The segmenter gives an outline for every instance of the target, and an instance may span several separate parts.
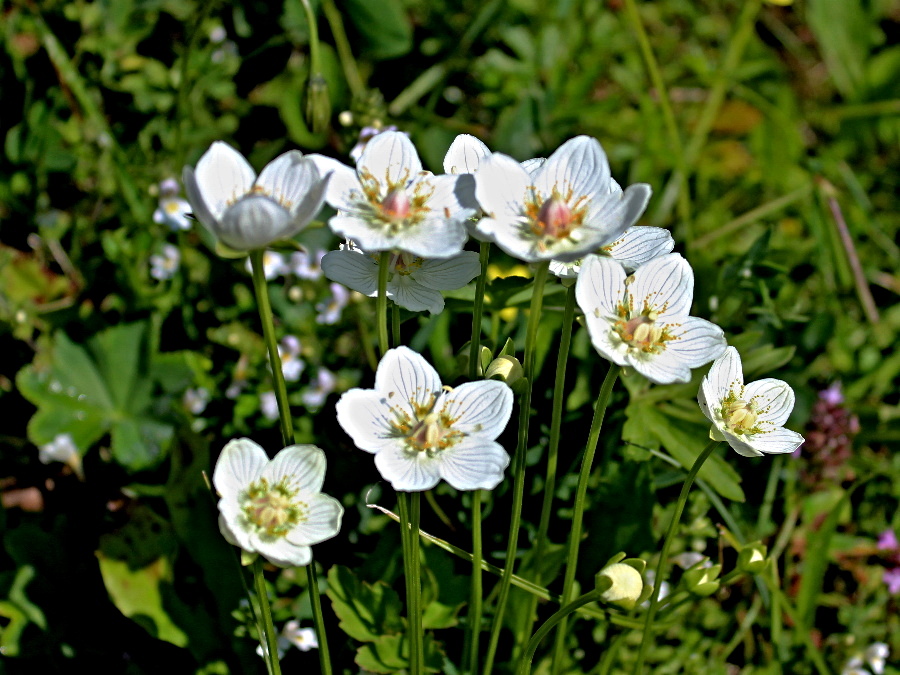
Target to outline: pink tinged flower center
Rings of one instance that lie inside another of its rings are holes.
[[[645,309],[644,313],[627,319],[629,313],[627,308],[620,304],[619,311],[620,320],[615,323],[614,329],[621,339],[633,349],[650,354],[658,354],[664,350],[667,342],[675,338],[670,331],[670,325],[658,323],[658,313],[650,309]]]
[[[561,195],[555,187],[550,197],[542,202],[538,193],[525,203],[525,215],[530,228],[531,234],[539,238],[539,247],[545,249],[556,241],[563,240],[571,236],[576,229],[581,226],[586,209],[586,197],[574,198],[570,189],[567,195]]]
[[[250,484],[241,501],[241,509],[248,522],[258,533],[272,537],[283,537],[300,523],[305,522],[308,505],[297,498],[296,491],[292,491],[284,481],[271,486],[266,479],[262,478]]]
[[[564,201],[555,192],[550,198],[545,201],[538,211],[535,227],[539,234],[555,238],[562,238],[569,235],[569,228],[572,223],[572,211]]]
[[[384,215],[392,219],[405,219],[410,215],[411,209],[411,201],[405,189],[401,187],[396,187],[390,191],[381,203],[381,207]]]

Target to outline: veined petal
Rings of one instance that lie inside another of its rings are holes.
[[[471,174],[478,170],[481,160],[491,154],[489,148],[480,140],[470,134],[460,134],[454,140],[448,150],[443,161],[444,172],[448,174]]]
[[[253,546],[249,531],[240,527],[238,522],[236,522],[236,516],[230,518],[235,521],[233,530],[228,519],[222,511],[222,499],[219,504],[220,513],[218,517],[218,524],[220,532],[227,542],[248,551],[253,551]],[[234,510],[236,515],[239,509],[235,501]]]
[[[804,438],[799,433],[779,427],[770,431],[744,436],[744,444],[757,453],[768,454],[782,454],[794,452],[803,442]],[[729,437],[729,443],[736,450],[740,451],[734,446]]]
[[[325,197],[332,174],[315,179],[308,190],[304,193],[300,201],[293,204],[290,209],[295,225],[299,230],[303,228],[319,214],[325,202]],[[305,158],[303,164],[315,169],[314,164]],[[318,175],[317,168],[314,173]]]
[[[648,226],[632,226],[627,229],[619,239],[604,247],[604,252],[627,268],[633,270],[658,257],[670,253],[674,247],[674,240],[669,231],[663,228]]]
[[[365,295],[372,296],[377,293],[378,273],[378,263],[369,255],[345,249],[345,250],[330,251],[321,259],[321,268],[327,278]]]
[[[572,262],[564,262],[557,260],[551,260],[549,266],[549,272],[560,278],[577,278],[580,272],[581,266],[581,260],[577,260]]]
[[[630,365],[628,358],[629,347],[613,330],[613,323],[607,318],[585,313],[585,322],[592,344],[597,352],[604,358],[620,366]]]
[[[782,427],[787,420],[794,406],[795,399],[793,390],[786,382],[772,378],[767,378],[747,384],[744,391],[744,400],[751,401],[757,413],[759,421],[766,422],[776,427]]]
[[[522,162],[521,165],[529,175],[533,177],[537,172],[546,162],[548,158],[532,158]]]
[[[422,172],[422,165],[414,145],[404,133],[393,131],[385,131],[372,138],[367,144],[358,163],[358,172],[361,177],[365,174],[371,175],[386,192],[388,186],[405,186]]]
[[[729,346],[715,361],[701,383],[700,394],[703,398],[698,400],[705,416],[712,422],[717,423],[713,409],[721,407],[723,401],[730,393],[739,394],[743,385],[743,378],[741,360],[736,348]]]
[[[462,220],[455,216],[447,217],[442,213],[433,213],[425,218],[422,222],[391,238],[392,248],[408,252],[420,257],[441,258],[449,258],[460,253],[467,238],[466,228]]]
[[[504,473],[510,462],[510,457],[500,444],[471,437],[440,453],[440,476],[453,487],[460,490],[493,489],[502,481]]]
[[[386,401],[389,406],[408,414],[413,420],[418,417],[417,411],[431,409],[442,393],[441,381],[435,369],[419,354],[404,346],[388,350],[381,360],[376,371],[375,389]]]
[[[696,368],[718,358],[724,351],[727,345],[723,330],[717,325],[703,319],[695,317],[683,317],[677,320],[679,325],[670,329],[674,339],[666,343],[666,348],[663,353],[672,354],[688,368]]]
[[[264,167],[255,182],[254,189],[273,198],[290,211],[290,204],[300,201],[313,182],[319,178],[314,162],[305,162],[302,153],[296,150],[292,150],[277,157]],[[301,166],[304,170],[300,171]]]
[[[375,456],[376,467],[383,478],[389,482],[396,491],[423,491],[434,487],[440,479],[440,468],[438,459],[429,457],[426,452],[410,452],[398,443],[379,451]]]
[[[426,184],[431,193],[427,202],[429,209],[436,215],[443,216],[447,219],[453,219],[463,221],[476,213],[471,205],[465,207],[461,202],[457,183],[474,181],[471,176],[465,176],[427,176],[416,182]]]
[[[199,160],[194,173],[197,187],[203,201],[213,218],[217,220],[221,218],[227,208],[249,192],[253,185],[256,174],[244,157],[229,145],[221,141],[215,141]]]
[[[398,305],[414,312],[428,311],[432,314],[439,314],[444,309],[444,299],[440,292],[426,287],[410,275],[401,275],[397,274],[388,282],[388,296]]]
[[[469,251],[465,251],[449,259],[423,260],[421,267],[410,274],[421,285],[434,290],[455,290],[465,286],[481,272],[479,254]]]
[[[619,305],[625,300],[626,290],[625,282],[627,275],[621,264],[611,259],[598,256],[590,255],[583,260],[576,284],[576,301],[586,316],[591,315],[595,317],[616,317]]]
[[[395,401],[390,401],[379,391],[355,388],[344,393],[336,404],[336,413],[339,424],[350,437],[358,448],[366,452],[375,453],[388,446],[396,444],[396,429],[392,424],[398,421],[391,408]]]
[[[622,235],[626,229],[634,225],[643,213],[648,203],[652,193],[651,186],[641,183],[629,186],[623,193],[617,192],[611,188],[611,192],[603,196],[597,196],[591,203],[585,219],[586,226],[608,233],[604,245],[611,243]]]
[[[315,494],[305,500],[307,508],[304,521],[288,533],[285,538],[296,546],[307,546],[322,542],[335,536],[340,530],[341,522],[344,510],[339,501],[332,497],[324,494]]]
[[[213,475],[213,484],[217,492],[224,498],[236,500],[238,494],[252,482],[257,479],[269,460],[265,450],[255,442],[247,438],[233,440],[226,444],[217,460]]]
[[[657,354],[646,354],[632,350],[627,353],[627,362],[639,373],[656,384],[668,384],[678,382],[684,383],[690,380],[690,367],[668,348],[662,352]]]
[[[362,195],[362,186],[357,174],[356,170],[332,158],[317,154],[306,155],[307,160],[313,162],[321,177],[331,174],[325,194],[325,199],[334,209],[347,210],[354,208],[354,203],[350,196],[355,193]]]
[[[324,452],[319,448],[313,445],[292,445],[281,450],[271,462],[263,469],[262,476],[272,484],[276,484],[286,480],[291,489],[307,492],[320,492],[323,484],[326,468],[326,457]]]
[[[475,196],[484,211],[489,217],[501,219],[511,217],[518,217],[524,212],[524,202],[529,193],[531,180],[526,170],[517,162],[509,156],[499,153],[494,153],[482,161],[478,171],[475,175]]]
[[[358,243],[359,247],[369,253],[397,249],[399,238],[390,234],[387,230],[376,227],[363,217],[340,211],[329,220],[329,226],[334,233],[343,238],[350,239]]]
[[[485,381],[467,382],[445,393],[440,403],[441,415],[452,420],[452,428],[472,437],[477,436],[490,440],[496,439],[506,428],[512,411],[513,395],[509,386],[501,381]]]
[[[237,251],[248,251],[265,247],[275,241],[293,236],[298,230],[289,212],[272,198],[262,195],[248,195],[226,210],[219,222],[215,233],[224,244]]]
[[[307,546],[299,546],[292,543],[285,537],[280,537],[272,539],[253,536],[253,548],[272,563],[283,568],[308,565],[312,561],[311,549]]]
[[[592,196],[596,194],[606,194],[611,176],[608,160],[600,144],[596,139],[586,136],[579,136],[566,142],[553,153],[534,176],[534,185],[543,198],[548,198],[555,188],[564,198],[571,194],[575,200],[585,196]]]
[[[188,198],[191,206],[190,210],[195,217],[201,222],[201,224],[215,236],[215,231],[217,227],[217,221],[206,204],[199,188],[193,168],[186,166],[183,170],[183,181]]]
[[[660,321],[687,316],[690,312],[692,302],[694,279],[692,270],[688,262],[678,254],[668,254],[652,261],[643,266],[635,272],[633,282],[629,288],[633,312],[642,313],[644,308],[648,307],[657,312]]]

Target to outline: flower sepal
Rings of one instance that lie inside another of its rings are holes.
[[[241,549],[240,554],[240,562],[242,566],[247,567],[251,566],[255,562],[260,555],[256,552],[248,551]]]
[[[220,241],[216,239],[214,249],[215,253],[220,257],[226,259],[239,259],[247,257],[250,251],[239,251],[229,247]]]
[[[706,597],[711,595],[718,591],[720,585],[719,576],[723,567],[719,564],[711,566],[706,566],[709,560],[704,560],[699,562],[684,572],[682,577],[682,581],[688,591],[697,596]]]
[[[748,574],[758,574],[764,571],[768,567],[767,548],[762,542],[757,540],[743,546],[738,554],[737,569]]]

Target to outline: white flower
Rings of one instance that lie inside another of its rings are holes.
[[[260,397],[260,410],[265,418],[271,421],[277,420],[279,417],[279,411],[277,397],[274,391],[269,391],[261,393]]]
[[[311,280],[317,280],[322,276],[321,261],[326,252],[323,250],[315,250],[311,251],[298,251],[291,254],[290,261],[288,269],[299,278]]]
[[[689,381],[691,368],[696,368],[718,357],[727,346],[722,329],[709,321],[689,316],[693,292],[693,273],[687,261],[678,254],[669,254],[655,259],[639,268],[632,277],[628,277],[622,265],[612,259],[593,256],[586,257],[576,284],[576,299],[585,316],[585,320],[593,345],[602,356],[621,366],[630,366],[656,384]]]
[[[185,166],[183,180],[194,215],[222,243],[234,250],[245,251],[264,248],[275,241],[292,237],[305,227],[322,207],[329,176],[322,177],[314,162],[297,151],[286,152],[268,164],[258,177],[242,155],[225,143],[217,140],[200,159],[195,170]]]
[[[278,351],[281,362],[282,372],[285,380],[291,382],[299,380],[302,373],[305,368],[305,362],[300,358],[302,346],[298,338],[292,335],[289,335],[284,337],[278,347]]]
[[[475,174],[476,197],[487,216],[479,224],[479,230],[490,237],[499,247],[512,256],[528,262],[554,259],[566,262],[578,259],[619,238],[641,215],[652,192],[647,184],[636,184],[623,191],[611,177],[607,159],[597,139],[580,136],[565,143],[544,162],[534,161],[527,167],[500,153],[495,153],[481,161]]]
[[[298,620],[290,620],[284,626],[277,638],[277,650],[279,660],[283,658],[285,653],[292,645],[297,647],[300,650],[306,652],[319,646],[315,631],[311,628],[301,628]],[[257,654],[262,657],[264,654],[261,643],[257,648]]]
[[[163,244],[161,254],[151,255],[149,260],[151,268],[150,276],[158,280],[165,280],[173,278],[179,268],[180,264],[181,255],[178,247],[170,244]]]
[[[202,387],[194,389],[187,389],[184,393],[182,401],[184,405],[192,414],[197,415],[201,414],[205,409],[211,399],[210,392],[205,388]]]
[[[634,226],[629,228],[616,241],[601,248],[596,253],[602,256],[609,257],[623,265],[627,271],[633,271],[653,259],[672,252],[674,248],[674,240],[669,231],[663,228],[648,226]],[[583,261],[579,259],[568,263],[555,260],[550,261],[549,272],[561,278],[577,278]]]
[[[399,250],[422,256],[445,258],[459,253],[466,238],[465,220],[475,212],[461,205],[456,194],[457,176],[436,176],[422,169],[422,165],[415,148],[406,135],[398,132],[383,132],[368,142],[355,171],[333,159],[318,155],[310,155],[323,172],[334,171],[327,192],[327,202],[339,212],[328,221],[331,229],[341,236],[352,239],[368,252]]]
[[[360,131],[358,141],[350,151],[349,154],[354,163],[358,163],[362,155],[365,148],[370,140],[381,133],[388,132],[394,132],[399,131],[395,125],[391,125],[384,127],[380,127],[369,126],[363,127]]]
[[[346,288],[340,284],[333,282],[330,286],[331,295],[322,302],[316,304],[315,308],[319,313],[316,317],[317,324],[331,325],[336,324],[340,319],[342,311],[349,303],[350,295]]]
[[[890,653],[888,644],[881,642],[876,642],[867,647],[865,651],[860,654],[855,655],[847,661],[842,671],[841,675],[882,675],[885,669],[886,661]],[[863,667],[866,663],[872,668],[872,674]]]
[[[158,207],[153,214],[153,218],[154,222],[167,225],[173,231],[190,229],[191,223],[186,214],[191,212],[191,206],[187,201],[179,197],[170,195],[165,195],[160,197]]]
[[[39,446],[39,461],[44,464],[49,464],[52,462],[60,462],[68,464],[78,459],[78,451],[71,434],[59,434],[49,443]]]
[[[443,311],[444,301],[441,291],[460,289],[466,285],[480,273],[479,254],[465,251],[447,259],[430,259],[418,257],[408,253],[395,253],[391,256],[386,295],[399,305],[411,311],[428,311],[434,315]],[[372,298],[377,295],[378,272],[379,262],[377,256],[369,256],[352,244],[337,251],[330,252],[323,258],[322,265],[327,277]]]
[[[249,552],[258,553],[280,567],[308,565],[311,560],[310,546],[334,537],[339,532],[343,509],[337,500],[320,492],[326,469],[325,453],[314,445],[293,445],[281,450],[271,462],[262,448],[251,440],[243,438],[230,441],[223,450],[215,466],[212,482],[220,496],[218,504],[220,531],[229,542]]]
[[[271,280],[285,273],[289,269],[284,255],[275,251],[267,250],[263,253],[263,275],[266,280]],[[248,273],[252,274],[252,263],[248,257],[245,264]]]
[[[488,146],[475,137],[468,134],[461,134],[456,137],[449,148],[443,160],[443,167],[446,174],[472,174],[477,171],[482,161],[492,154]]]
[[[760,456],[771,453],[792,453],[804,440],[801,434],[782,428],[794,407],[794,392],[788,384],[780,380],[768,378],[744,385],[740,356],[734,347],[729,347],[714,363],[702,381],[698,399],[702,412],[714,424],[709,435],[715,440],[726,441],[735,451],[744,456]]]
[[[352,389],[341,396],[336,406],[338,421],[359,449],[375,454],[375,464],[382,476],[398,491],[422,491],[434,487],[441,478],[459,490],[492,489],[500,482],[510,457],[495,440],[505,428],[511,413],[513,396],[509,386],[497,381],[481,381],[465,383],[454,389],[444,389],[437,373],[422,356],[404,346],[387,351],[378,366],[374,390]]]
[[[320,408],[324,403],[330,393],[334,391],[337,384],[337,379],[334,373],[323,367],[320,367],[317,372],[316,385],[305,390],[301,396],[303,403],[307,408],[314,409]]]

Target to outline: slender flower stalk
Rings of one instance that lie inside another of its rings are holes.
[[[258,249],[250,253],[253,282],[265,341],[274,378],[276,399],[278,404],[280,424],[283,442],[286,447],[294,444],[294,436],[284,377],[274,331],[274,323],[263,264],[264,250]],[[311,560],[305,567],[314,619],[314,625],[319,645],[318,653],[322,675],[331,675],[332,669],[320,598],[315,562]],[[271,631],[266,637],[270,644],[277,644],[277,637],[271,624],[270,616],[266,629]],[[263,612],[269,612],[267,595],[263,594],[260,598],[260,603],[266,603]],[[277,665],[277,648],[273,657]]]
[[[594,412],[577,485],[571,529],[570,534],[562,598],[563,605],[571,596],[574,584],[577,563],[587,486],[600,433],[613,386],[621,371],[621,367],[611,363],[602,385],[595,404]],[[554,645],[551,674],[555,675],[560,672],[562,656],[564,650],[567,621],[567,617],[561,617]]]
[[[421,610],[419,555],[419,493],[398,491],[397,496],[403,558],[407,608],[407,637],[409,644],[409,667],[412,675],[421,675],[424,671],[423,644],[423,632]]]
[[[469,609],[467,631],[465,642],[464,659],[469,659],[464,663],[463,672],[476,673],[479,653],[483,602],[482,570],[479,563],[482,558],[481,507],[482,496],[480,489],[472,492],[472,515],[471,519],[473,567],[471,572]],[[484,298],[490,253],[490,242],[481,242],[479,251],[480,273],[477,278],[473,310],[473,320],[469,359],[469,379],[473,381],[478,377],[480,369],[480,352]]]
[[[648,647],[653,640],[652,629],[654,619],[658,610],[660,589],[664,580],[665,566],[668,556],[669,550],[679,523],[690,489],[697,474],[705,461],[721,443],[712,439],[698,456],[688,474],[676,503],[676,507],[668,529],[656,568],[654,588],[649,601],[650,605],[646,615],[640,649],[634,671],[634,675],[640,675],[643,671],[643,667]]]
[[[575,289],[573,284],[567,290],[559,348],[553,397],[551,423],[546,472],[543,490],[544,494],[541,513],[535,543],[535,560],[541,561],[546,546],[556,482],[563,407],[565,396],[565,387],[566,369],[571,341],[575,303]],[[531,633],[536,617],[537,598],[532,597],[517,644],[522,644]],[[540,586],[543,582],[539,566],[534,582]]]
[[[529,671],[536,649],[544,638],[561,622],[567,619],[569,615],[585,605],[600,600],[602,593],[595,589],[564,605],[546,621],[530,639],[519,661],[516,675],[526,675]]]
[[[263,649],[263,653],[269,675],[281,675],[277,644],[277,633],[274,627],[265,581],[263,574],[261,558],[257,557],[253,564],[253,570],[254,582],[259,609],[259,616],[262,629],[260,639]]]
[[[378,284],[376,300],[376,319],[379,351],[382,358],[389,348],[387,322],[387,285],[390,255],[390,251],[386,251],[380,254]]]
[[[495,613],[491,629],[489,646],[484,665],[483,674],[491,675],[510,588],[517,549],[525,480],[525,455],[527,451],[532,389],[535,376],[535,353],[537,330],[541,313],[544,288],[549,271],[549,259],[539,264],[535,272],[526,336],[524,363],[524,370],[527,384],[520,398],[520,412],[517,447],[514,457],[514,482],[512,499],[513,503],[506,555],[504,565],[504,574],[501,579]]]

